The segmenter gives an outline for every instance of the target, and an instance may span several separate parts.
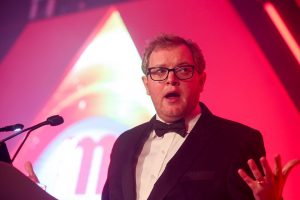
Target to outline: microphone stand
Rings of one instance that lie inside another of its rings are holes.
[[[47,125],[56,126],[62,124],[64,121],[62,117],[58,115],[55,115],[50,117],[45,121],[30,127],[17,132],[1,140],[0,141],[0,145],[4,143],[8,140],[26,131],[28,131],[25,137],[22,142],[19,146],[13,157],[11,161],[13,162],[17,155],[27,139],[29,135],[32,131],[37,129],[43,126]]]
[[[11,160],[12,164],[13,163],[16,157],[23,146],[25,142],[29,136],[30,133],[34,130],[36,129],[31,129],[33,130],[30,130],[27,132],[25,137],[22,142],[19,146],[15,153],[14,154]]]
[[[13,134],[1,140],[0,139],[0,144],[5,142],[10,139],[17,136],[18,135],[26,131],[30,130],[32,131],[40,127],[48,124],[47,122],[44,122],[40,123],[34,126],[24,129]]]
[[[19,146],[17,150],[14,154],[12,160],[11,158],[11,162],[12,164],[14,160],[18,154],[28,137],[31,132],[36,129],[40,127],[48,124],[47,122],[44,122],[40,123],[34,126],[24,129],[13,134],[5,138],[0,141],[0,144],[4,143],[8,140],[12,138],[17,136],[26,131],[29,131],[26,134],[26,135],[22,142]]]

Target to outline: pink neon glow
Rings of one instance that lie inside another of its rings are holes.
[[[300,48],[296,41],[288,29],[283,20],[280,16],[275,7],[269,2],[268,2],[264,4],[264,8],[274,24],[280,33],[284,40],[287,44],[293,54],[300,65]]]

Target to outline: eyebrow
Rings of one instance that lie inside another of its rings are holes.
[[[172,67],[176,67],[186,65],[195,65],[188,62],[184,61],[185,62],[179,62],[181,63],[177,64],[174,66]],[[149,68],[158,67],[167,67],[165,68],[169,67],[171,67],[164,64],[157,64],[157,65],[149,67]]]

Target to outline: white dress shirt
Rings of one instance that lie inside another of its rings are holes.
[[[192,119],[186,122],[188,133],[184,138],[177,133],[173,132],[166,133],[163,137],[159,137],[155,134],[155,130],[151,132],[148,139],[147,139],[139,156],[136,169],[136,184],[137,200],[147,200],[148,196],[152,190],[155,183],[163,172],[166,166],[169,161],[175,154],[186,139],[194,126],[200,117],[201,113],[199,111]],[[163,121],[157,116],[157,120]]]

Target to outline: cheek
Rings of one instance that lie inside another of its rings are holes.
[[[163,87],[157,84],[153,85],[155,84],[151,84],[149,85],[148,86],[148,94],[150,95],[153,102],[156,103],[160,102],[162,99],[162,95]]]
[[[199,100],[199,97],[202,90],[202,87],[200,85],[196,85],[197,83],[195,82],[194,84],[190,85],[183,89],[185,95],[184,95],[187,101],[195,100]]]
[[[152,97],[150,98],[157,99],[160,97],[160,90],[156,88],[148,88],[149,90],[149,95]]]

